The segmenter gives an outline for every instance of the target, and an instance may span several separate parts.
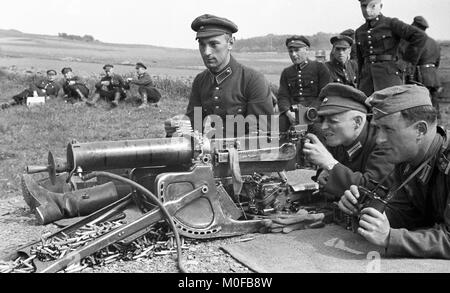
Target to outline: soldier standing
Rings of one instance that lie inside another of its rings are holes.
[[[315,61],[311,61],[307,59],[310,42],[306,37],[294,35],[286,40],[286,45],[293,65],[284,69],[281,75],[278,96],[278,103],[280,114],[280,132],[286,131],[295,120],[295,113],[290,109],[292,105],[301,104],[306,107],[317,106],[321,103],[318,98],[320,92],[331,80],[330,74],[325,64]]]
[[[54,70],[48,70],[46,79],[42,79],[32,84],[29,88],[18,94],[12,97],[11,101],[2,104],[0,108],[4,109],[14,105],[18,105],[26,103],[26,98],[35,96],[44,97],[48,97],[53,98],[57,97],[59,92],[61,88],[59,84],[56,82],[57,72]]]
[[[433,105],[439,112],[439,108],[438,97],[441,86],[440,78],[438,73],[438,69],[440,65],[441,49],[438,43],[433,39],[427,35],[427,39],[424,47],[419,58],[417,65],[415,69],[413,79],[424,85],[429,90]],[[429,26],[426,20],[421,16],[416,16],[412,24],[414,26],[425,32]]]
[[[270,116],[274,114],[273,110],[272,93],[268,82],[262,74],[253,69],[239,64],[231,54],[235,39],[232,34],[238,31],[237,25],[228,19],[208,14],[197,17],[190,26],[196,33],[200,54],[207,69],[196,76],[193,83],[186,114],[189,118],[194,128],[201,131],[204,126],[195,121],[201,121],[208,116],[218,116],[224,122],[222,132],[225,136],[237,135],[236,129],[225,129],[227,116],[235,117],[240,116],[253,121],[245,126],[245,133],[257,132],[261,129],[267,132],[269,123],[259,119],[260,115]],[[201,117],[195,117],[195,108],[201,108]]]
[[[331,37],[330,41],[333,46],[330,61],[325,63],[330,73],[333,82],[340,83],[351,86],[356,88],[357,86],[356,82],[358,73],[356,61],[350,60],[351,47],[354,41],[350,37],[342,35]]]
[[[350,58],[350,60],[354,60],[356,63],[357,58],[356,51],[355,32],[355,30],[351,29],[347,29],[340,33],[340,35],[342,35],[350,37],[353,41],[353,43],[351,47]]]
[[[386,17],[380,13],[383,5],[381,0],[360,0],[362,13],[367,22],[356,30],[357,56],[359,72],[358,83],[358,87],[368,96],[374,92],[392,86],[404,84],[402,70],[397,62],[397,57],[400,40],[404,39],[410,43],[405,53],[405,58],[414,65],[417,64],[421,51],[426,41],[426,34],[422,31],[395,18]]]
[[[77,103],[75,102],[81,101],[86,102],[89,94],[89,90],[86,85],[84,81],[79,77],[74,75],[72,69],[69,67],[64,67],[61,72],[64,76],[64,80],[63,89],[65,95],[64,98],[68,101],[72,103]]]
[[[137,75],[137,78],[128,78],[127,80],[129,84],[133,84],[138,86],[138,91],[142,101],[142,104],[137,109],[144,109],[149,107],[148,102],[153,103],[155,107],[158,107],[158,103],[161,97],[160,93],[154,86],[151,76],[147,73],[147,68],[142,62],[138,62],[135,67]]]
[[[114,73],[114,65],[106,64],[103,68],[106,75],[95,85],[96,91],[92,101],[87,101],[88,106],[94,106],[99,98],[104,98],[111,102],[111,107],[117,107],[120,100],[126,99],[126,94],[125,90],[131,89],[128,83],[126,83],[120,75]]]

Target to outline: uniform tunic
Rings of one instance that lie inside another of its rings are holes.
[[[144,74],[139,74],[138,77],[129,82],[131,83],[129,84],[134,84],[138,86],[138,90],[141,96],[145,95],[147,96],[147,100],[151,102],[156,103],[160,100],[161,96],[160,92],[154,87],[154,84],[152,79],[150,75],[146,72],[142,73]]]
[[[325,180],[322,191],[328,197],[337,201],[351,185],[359,185],[366,186],[369,179],[380,181],[393,170],[394,166],[387,158],[387,152],[384,146],[376,143],[376,129],[367,122],[362,132],[352,145],[346,147],[342,146],[333,147],[329,149],[333,156],[339,163],[335,165],[331,171],[321,171],[326,173],[319,176],[320,177],[324,176]],[[389,186],[392,180],[389,179],[383,183],[383,186]]]
[[[325,63],[330,73],[333,82],[339,83],[351,86],[356,88],[358,84],[356,84],[358,72],[357,63],[351,59],[344,64],[334,59],[332,60]]]
[[[425,44],[427,36],[424,32],[395,18],[391,18],[381,15],[374,19],[368,21],[356,30],[357,58],[358,61],[359,75],[358,79],[359,89],[369,96],[374,92],[389,87],[403,84],[402,70],[397,63],[397,57],[400,40],[404,39],[410,43],[405,53],[405,59],[415,65],[419,58],[421,49]]]
[[[59,91],[61,88],[59,84],[57,82],[53,81],[46,80],[42,80],[42,81],[36,83],[31,86],[31,90],[33,91],[37,90],[38,96],[46,96],[55,97],[58,95]]]
[[[206,70],[196,76],[194,80],[186,113],[195,129],[202,130],[202,125],[200,124],[207,115],[216,115],[223,119],[224,131],[226,125],[225,121],[226,115],[241,115],[245,117],[249,115],[253,115],[257,118],[258,115],[270,115],[274,114],[272,99],[272,94],[267,81],[263,75],[255,70],[240,64],[231,56],[229,64],[218,74],[214,74]],[[194,122],[194,107],[201,107],[202,116],[200,120],[196,117]],[[263,125],[263,121],[259,120],[259,129],[265,131],[268,126]],[[251,133],[258,129],[250,129]]]
[[[74,76],[70,79],[66,79],[63,85],[63,89],[65,94],[66,94],[68,99],[74,101],[72,100],[77,100],[81,99],[77,91],[78,89],[86,98],[89,94],[89,90],[84,82],[81,78],[77,76]],[[75,84],[68,84],[73,81],[75,82]]]
[[[34,91],[36,91],[38,96],[42,97],[45,96],[53,97],[57,97],[58,93],[61,88],[59,84],[58,83],[54,81],[50,81],[45,79],[46,80],[41,80],[31,85],[30,86],[29,88],[14,96],[12,98],[16,104],[21,104],[26,102],[26,98],[28,97],[32,97],[34,95]]]
[[[130,89],[130,88],[129,84],[125,82],[121,76],[115,74],[111,76],[106,76],[104,77],[95,85],[97,93],[99,93],[101,97],[106,97],[110,99],[114,99],[116,92],[119,92],[121,94],[121,98],[125,98],[126,96],[125,90]],[[111,83],[107,86],[102,86],[102,82],[107,81]]]
[[[280,114],[281,113],[288,111],[293,104],[301,104],[304,106],[318,106],[320,102],[318,98],[320,92],[331,80],[330,74],[326,66],[322,63],[314,61],[306,61],[305,63],[298,65],[293,65],[284,69],[281,75],[278,96]]]
[[[396,256],[408,256],[428,258],[441,258],[450,259],[450,175],[445,174],[438,161],[444,151],[442,147],[445,137],[445,133],[439,130],[430,149],[422,158],[418,158],[414,168],[405,163],[396,165],[394,173],[394,186],[400,186],[416,168],[429,158],[432,159],[425,168],[394,195],[393,199],[389,202],[390,208],[386,212],[392,228],[389,237],[389,241],[386,251],[387,255]]]
[[[415,79],[430,89],[436,89],[441,86],[440,79],[438,74],[438,70],[440,63],[441,54],[441,50],[439,44],[433,39],[427,36],[427,40],[424,46],[417,64],[417,67]]]

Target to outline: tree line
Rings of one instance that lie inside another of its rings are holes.
[[[255,37],[246,39],[238,39],[232,49],[239,52],[286,52],[285,40],[292,35],[280,35],[268,34],[268,35],[259,37]],[[321,49],[325,50],[331,48],[330,38],[337,34],[326,33],[320,32],[316,34],[311,36],[305,36],[310,40],[311,44],[311,48],[317,50]]]
[[[88,42],[94,42],[96,41],[94,37],[90,35],[78,36],[80,35],[73,35],[65,33],[58,33],[58,37],[71,40],[74,40]]]

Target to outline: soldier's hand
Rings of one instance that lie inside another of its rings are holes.
[[[110,85],[110,82],[108,81],[104,81],[100,83],[103,85],[108,86]]]
[[[323,220],[325,216],[323,213],[313,214],[308,213],[306,210],[300,209],[297,213],[293,214],[277,214],[272,216],[268,219],[264,220],[265,227],[260,232],[281,233],[289,233],[296,230],[305,229],[319,228],[324,226]]]
[[[390,230],[390,224],[385,213],[381,213],[373,208],[366,208],[361,211],[362,215],[359,222],[359,227],[357,231],[361,235],[367,240],[372,243],[383,247],[387,247]]]
[[[316,135],[310,133],[305,136],[308,140],[304,143],[303,152],[305,155],[307,160],[313,164],[318,166],[323,169],[328,169],[329,166],[337,162],[331,154],[327,149],[317,137]]]
[[[285,112],[285,114],[288,118],[291,124],[295,124],[296,119],[295,114],[295,113],[289,110]]]
[[[356,205],[360,196],[358,189],[358,187],[354,185],[352,185],[349,190],[346,190],[340,200],[338,204],[339,208],[345,213],[349,215],[357,214],[358,210],[356,206]]]
[[[69,81],[69,85],[73,85],[77,83],[74,81]]]
[[[128,82],[130,82],[134,79],[132,78],[127,78],[126,81]]]
[[[193,131],[192,130],[191,123],[188,117],[184,115],[177,115],[165,121],[164,124],[166,135],[166,137],[171,137],[177,134],[180,136],[184,134],[188,134]]]

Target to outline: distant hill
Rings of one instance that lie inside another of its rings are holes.
[[[238,39],[234,45],[233,49],[238,52],[286,52],[285,40],[292,35],[279,35],[269,34],[265,36],[256,37],[245,39]],[[305,36],[311,41],[311,47],[313,50],[317,50],[321,49],[326,50],[331,49],[330,38],[336,34],[320,32],[316,34],[311,36]]]

